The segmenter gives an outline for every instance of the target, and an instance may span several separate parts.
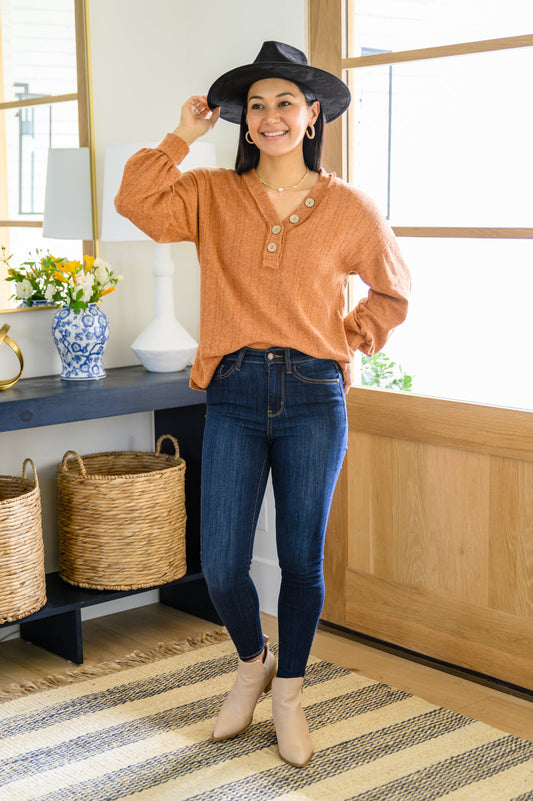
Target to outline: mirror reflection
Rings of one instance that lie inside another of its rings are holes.
[[[33,3],[26,0],[0,0],[0,253],[12,268],[18,268],[26,262],[34,262],[49,251],[53,256],[82,259],[83,243],[77,240],[56,240],[44,238],[42,232],[48,148],[75,148],[88,145],[89,132],[86,97],[85,40],[85,12],[83,0],[49,0],[45,3]],[[17,288],[17,281],[6,281],[8,265],[0,259],[0,310],[34,307],[28,286]]]

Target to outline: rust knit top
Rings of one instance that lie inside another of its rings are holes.
[[[254,170],[240,175],[229,169],[195,169],[181,174],[177,167],[189,151],[186,142],[170,133],[156,149],[142,149],[127,162],[115,204],[118,211],[156,241],[165,243],[187,240],[196,244],[201,271],[200,343],[191,374],[191,386],[196,389],[206,389],[222,356],[246,346],[255,348],[290,347],[316,357],[337,360],[347,373],[356,348],[370,355],[381,349],[393,328],[405,319],[410,282],[409,275],[389,225],[367,196],[325,171],[297,209],[288,218],[280,220]],[[370,288],[367,296],[345,317],[345,289],[349,275],[358,274]]]

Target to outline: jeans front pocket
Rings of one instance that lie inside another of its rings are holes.
[[[219,381],[228,378],[234,371],[237,363],[235,359],[228,359],[227,357],[223,357],[217,367],[213,376],[213,380]]]
[[[296,378],[305,383],[326,385],[341,383],[342,375],[339,365],[334,360],[324,359],[308,358],[310,359],[292,363],[292,371]]]

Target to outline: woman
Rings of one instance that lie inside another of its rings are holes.
[[[201,337],[190,386],[208,392],[202,466],[202,567],[213,603],[231,636],[239,656],[236,680],[219,713],[212,736],[217,740],[233,737],[249,727],[258,698],[272,687],[273,717],[281,758],[300,768],[311,760],[313,748],[301,703],[304,672],[324,599],[323,546],[331,499],[347,445],[345,393],[350,384],[350,363],[357,348],[372,355],[406,315],[409,277],[390,228],[367,197],[320,168],[324,125],[344,112],[351,99],[347,88],[335,75],[310,67],[302,52],[280,42],[265,42],[254,62],[226,73],[213,84],[207,96],[192,96],[182,107],[179,126],[155,149],[143,149],[129,160],[116,202],[117,209],[158,242],[195,241],[201,267]],[[276,540],[282,577],[278,605],[279,665],[262,635],[257,594],[249,574],[255,529],[269,471],[272,475],[276,506]],[[241,125],[235,170],[199,169],[180,174],[178,166],[195,140],[212,129],[219,117]],[[370,287],[368,295],[348,316],[344,316],[345,287],[350,274],[358,274]]]

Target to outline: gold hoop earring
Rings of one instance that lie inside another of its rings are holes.
[[[255,145],[255,143],[251,137],[249,130],[247,130],[245,136],[246,141],[251,145]]]
[[[306,129],[306,130],[305,134],[307,138],[311,140],[315,138],[316,133],[314,125],[309,125]],[[311,133],[309,133],[309,129],[311,129]]]

